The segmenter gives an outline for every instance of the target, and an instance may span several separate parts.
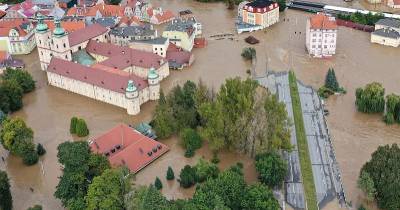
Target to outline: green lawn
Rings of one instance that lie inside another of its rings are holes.
[[[292,72],[289,72],[289,81],[292,103],[294,117],[294,121],[296,133],[299,154],[302,176],[303,183],[308,210],[318,210],[317,201],[314,182],[313,178],[312,167],[309,154],[304,124],[302,112],[300,99],[298,91],[296,75]]]

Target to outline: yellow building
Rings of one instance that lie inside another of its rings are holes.
[[[193,47],[195,36],[202,32],[199,30],[199,26],[194,19],[175,19],[167,26],[165,31],[163,32],[162,37],[167,38],[171,41],[170,42],[182,48],[187,51],[191,51]]]
[[[249,3],[245,4],[241,10],[242,11],[242,15],[241,15],[243,23],[249,24],[252,25],[261,26],[261,28],[266,28],[278,22],[279,20],[279,5],[275,2],[267,0],[256,0]]]

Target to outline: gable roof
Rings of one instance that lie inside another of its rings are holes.
[[[90,141],[89,146],[93,152],[102,154],[107,156],[112,166],[125,166],[129,168],[131,172],[136,173],[167,152],[170,149],[165,145],[143,135],[139,132],[124,124],[119,124],[106,133]]]
[[[320,29],[329,30],[333,30],[337,29],[337,26],[336,21],[334,18],[323,13],[319,13],[315,15],[313,15],[310,19],[310,28],[313,29]]]
[[[109,90],[120,93],[124,93],[127,86],[129,80],[133,80],[136,87],[140,90],[148,86],[147,81],[140,78],[136,76],[123,71],[117,69],[107,68],[102,68],[95,65],[91,67],[53,57],[50,62],[47,71],[69,78],[80,81],[100,87]]]
[[[99,64],[113,68],[121,69],[122,70],[130,66],[136,66],[144,68],[149,68],[153,67],[157,69],[166,61],[162,57],[152,53],[138,50],[127,47],[123,47],[111,44],[112,43],[103,43],[94,41],[90,41],[85,49],[90,53],[91,53],[108,57],[107,59],[99,63]]]
[[[67,15],[68,16],[81,16],[92,17],[96,16],[97,11],[99,11],[102,15],[107,17],[114,16],[123,17],[124,15],[124,8],[118,5],[109,5],[102,3],[104,4],[98,4],[92,7],[73,7],[68,10]]]
[[[81,20],[77,21],[61,21],[61,25],[67,32],[71,33],[78,30],[85,28],[85,22]],[[47,27],[51,30],[54,30],[55,26],[54,21],[45,20],[47,21],[43,21],[49,26]]]
[[[0,35],[1,37],[8,36],[11,29],[13,29],[17,30],[20,36],[24,36],[27,35],[26,31],[25,31],[30,24],[27,20],[23,19],[13,19],[11,20],[6,20],[0,21]]]
[[[163,12],[155,15],[154,17],[158,20],[159,23],[161,23],[171,20],[175,18],[175,16],[173,12],[169,10],[167,10]]]
[[[381,19],[375,23],[377,24],[375,25],[380,25],[396,28],[400,28],[400,21],[395,19],[387,18],[383,18],[385,19]]]
[[[87,41],[91,39],[101,35],[107,32],[108,30],[107,28],[102,26],[102,25],[96,23],[79,30],[77,30],[73,32],[68,35],[69,41],[69,43],[71,47],[75,45],[79,44],[85,41]]]

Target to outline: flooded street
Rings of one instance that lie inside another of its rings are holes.
[[[356,88],[373,81],[377,81],[383,83],[387,93],[400,93],[400,49],[371,44],[369,34],[343,27],[339,28],[338,37],[337,54],[334,58],[322,60],[310,58],[305,51],[305,21],[309,14],[288,9],[281,17],[281,22],[264,31],[251,34],[262,41],[255,47],[257,51],[257,71],[259,75],[265,74],[266,66],[275,71],[285,71],[292,68],[296,73],[298,79],[317,88],[323,84],[325,75],[329,67],[334,67],[340,84],[347,90],[347,95],[332,97],[326,102],[329,110],[328,124],[332,137],[348,200],[358,204],[361,195],[356,186],[356,182],[360,168],[370,157],[371,153],[380,145],[400,142],[400,125],[386,126],[379,115],[369,115],[357,113],[354,104]],[[89,138],[101,134],[121,122],[132,124],[150,120],[156,103],[152,102],[144,104],[140,114],[133,117],[127,115],[125,110],[56,88],[48,86],[45,73],[40,70],[37,53],[35,51],[27,56],[16,56],[25,60],[27,67],[37,82],[37,89],[24,97],[24,108],[12,116],[21,116],[34,131],[35,142],[44,144],[48,154],[41,158],[41,163],[31,167],[23,166],[21,160],[11,156],[7,157],[5,163],[0,162],[0,169],[7,171],[11,180],[14,209],[23,210],[35,204],[42,204],[44,209],[55,210],[62,209],[61,204],[53,195],[61,170],[56,158],[58,144],[73,139],[69,132],[69,120],[73,115],[86,119],[90,130]],[[197,81],[201,79],[207,84],[217,90],[227,77],[248,77],[246,71],[251,65],[243,60],[240,55],[242,48],[248,46],[243,40],[248,34],[236,35],[234,24],[236,11],[228,11],[223,3],[204,4],[187,0],[152,0],[153,4],[175,11],[191,9],[203,26],[203,34],[208,40],[211,35],[225,33],[235,33],[234,39],[215,40],[209,39],[207,48],[193,50],[196,58],[193,66],[180,72],[173,72],[162,84],[162,88],[167,91],[177,84],[182,84],[187,80]],[[167,168],[170,164],[178,178],[180,169],[187,164],[194,165],[200,156],[210,158],[211,154],[206,146],[197,151],[195,158],[189,159],[183,157],[184,152],[175,137],[164,141],[172,150],[140,172],[135,179],[137,184],[152,184],[158,175],[164,184],[162,192],[169,198],[186,198],[192,195],[194,188],[183,190],[176,181],[166,182],[165,177]],[[244,162],[246,181],[250,183],[257,180],[253,162],[250,158],[224,151],[220,156],[220,168],[226,168],[238,161]],[[7,156],[7,152],[0,148],[0,156]],[[364,3],[353,2],[352,4],[363,6]],[[32,194],[29,190],[30,186],[35,190]],[[328,3],[343,1],[327,0]]]

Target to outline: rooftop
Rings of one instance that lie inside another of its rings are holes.
[[[157,69],[165,62],[163,58],[153,53],[138,50],[127,47],[123,47],[108,43],[103,43],[94,41],[90,41],[87,46],[86,50],[90,53],[108,57],[107,59],[99,63],[99,64],[113,68],[122,70],[128,67],[132,66],[136,66],[144,68],[149,68],[153,67]]]
[[[385,37],[396,39],[400,39],[400,33],[392,29],[377,29],[379,30],[375,30],[372,34]]]
[[[310,28],[313,29],[320,29],[329,30],[333,30],[337,29],[337,26],[335,18],[331,16],[327,15],[323,13],[319,13],[314,15],[310,18]]]
[[[383,18],[385,19],[380,19],[377,23],[376,21],[376,25],[382,25],[395,28],[400,28],[400,20],[393,19],[387,18]]]
[[[111,34],[117,36],[129,37],[130,36],[155,36],[156,34],[156,30],[154,30],[152,26],[148,24],[146,24],[142,26],[135,26],[117,27],[112,29],[110,33]]]
[[[107,32],[109,30],[106,28],[99,24],[93,24],[91,25],[86,27],[82,29],[70,33],[68,37],[69,39],[70,46],[73,46],[89,40],[96,37],[101,35]]]
[[[168,38],[160,37],[158,37],[154,39],[138,40],[133,39],[129,40],[132,42],[144,43],[149,44],[153,44],[158,45],[165,44],[167,42]]]
[[[262,8],[269,7],[270,5],[275,3],[275,2],[268,0],[256,0],[254,1],[253,1],[249,3],[248,3],[245,5],[251,7],[256,8]]]
[[[67,32],[71,33],[78,30],[85,28],[85,25],[84,21],[80,20],[78,21],[62,21],[61,24],[62,28],[64,28]],[[55,26],[54,22],[49,20],[45,20],[47,21],[44,21],[47,25],[50,30],[54,30]]]
[[[110,28],[114,28],[118,23],[118,19],[114,17],[101,17],[103,18],[99,18],[95,20],[95,23],[97,23],[103,26],[103,27]]]
[[[129,168],[132,173],[136,173],[167,152],[170,149],[165,145],[143,135],[139,132],[124,124],[119,124],[106,133],[90,141],[90,146],[92,151],[107,156],[112,166],[125,166]]]
[[[27,30],[31,24],[28,20],[20,19],[14,19],[12,20],[6,20],[0,21],[0,37],[8,36],[11,29],[13,29],[17,30],[20,36],[24,36],[28,34],[27,33],[25,30]],[[33,30],[33,27],[32,28]]]
[[[124,93],[127,86],[129,80],[133,80],[136,87],[140,90],[148,86],[147,81],[121,70],[109,68],[102,68],[102,65],[96,64],[90,67],[69,61],[64,60],[54,57],[50,61],[47,71],[66,77],[86,83],[90,84],[109,90],[120,93]]]

